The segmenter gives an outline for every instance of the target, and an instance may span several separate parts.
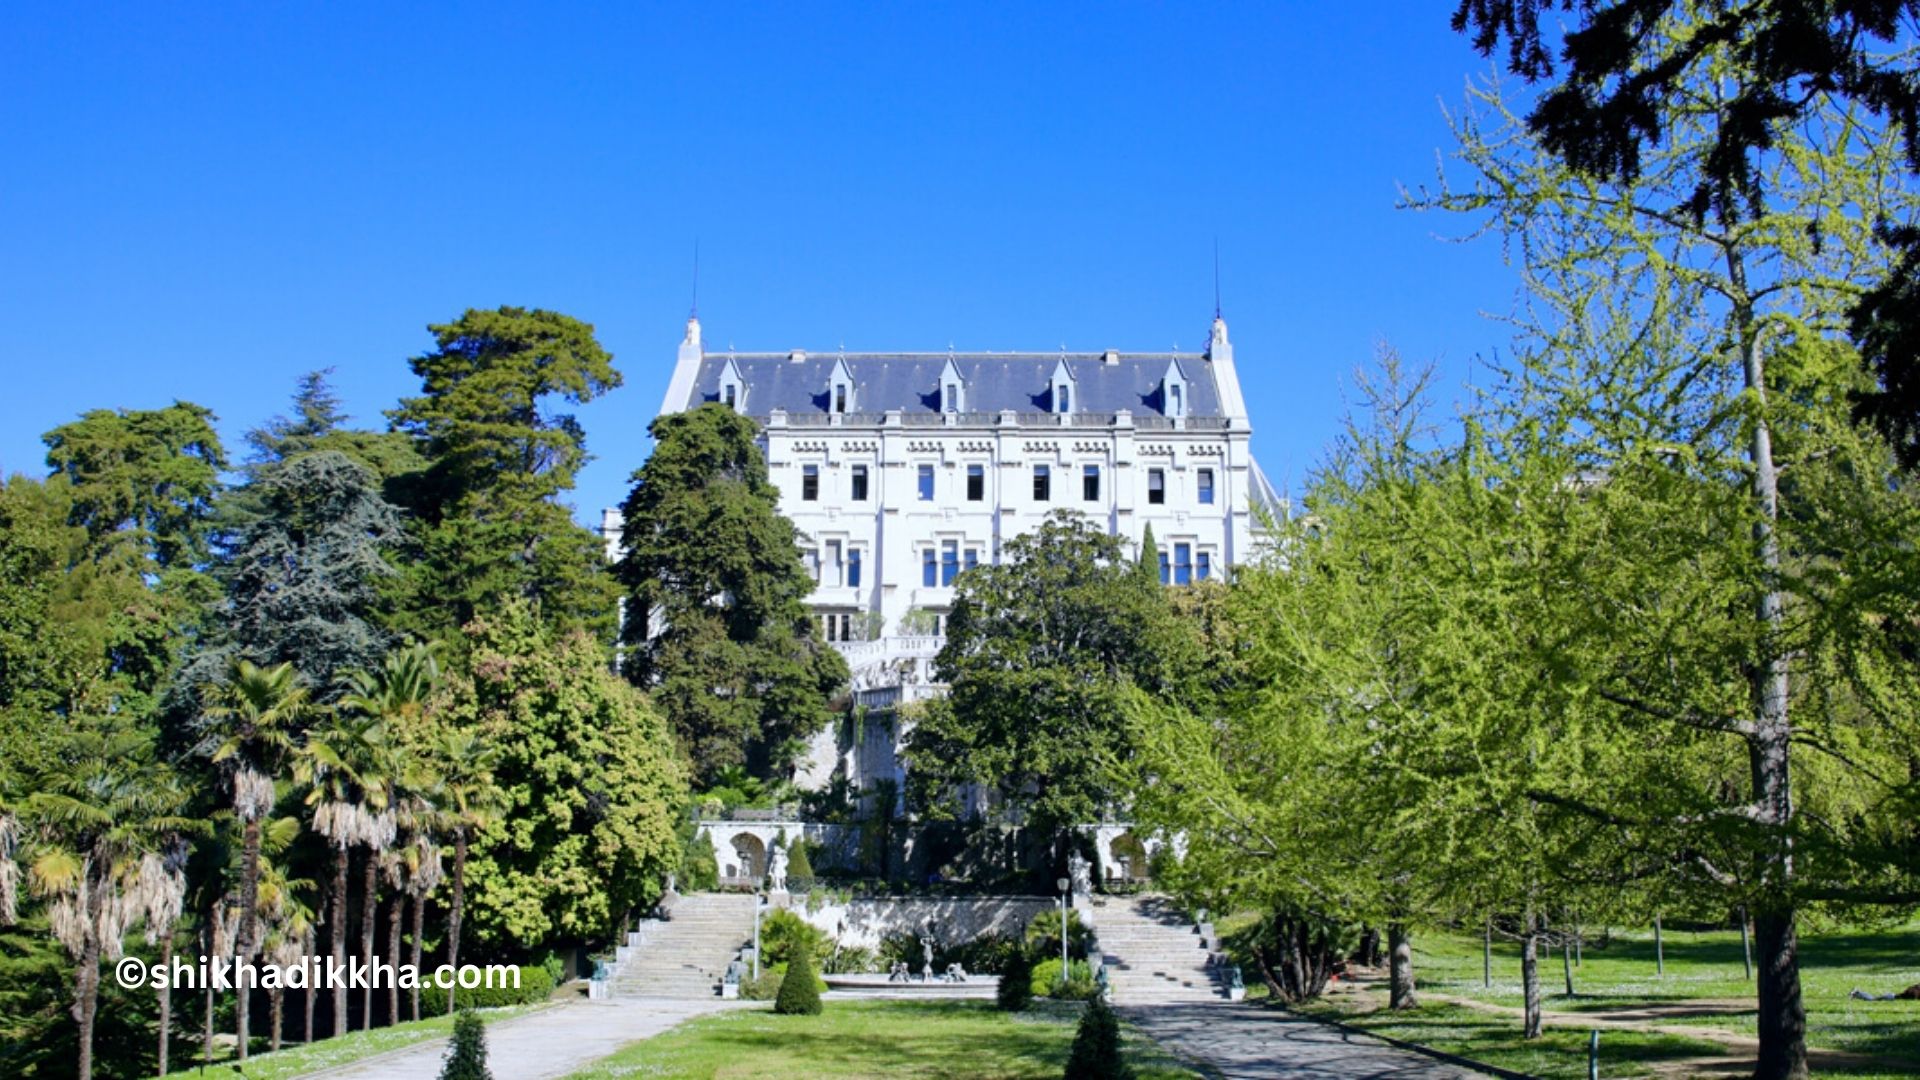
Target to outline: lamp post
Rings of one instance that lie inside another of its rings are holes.
[[[756,892],[754,910],[752,973],[752,978],[757,982],[760,972],[760,933],[761,915],[767,909],[768,905],[764,897]]]
[[[1069,981],[1070,971],[1068,948],[1068,899],[1072,881],[1066,877],[1060,877],[1056,883],[1061,895],[1061,915],[1062,983]]]

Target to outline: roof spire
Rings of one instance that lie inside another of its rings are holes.
[[[690,310],[690,319],[697,320],[698,287],[699,267],[699,241],[696,236],[693,258],[692,291],[692,298]]]
[[[1219,247],[1217,234],[1214,238],[1214,297],[1215,301],[1214,320],[1221,320],[1222,314],[1220,291]]]

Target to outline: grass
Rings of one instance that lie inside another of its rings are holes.
[[[822,1016],[779,1016],[763,1010],[732,1010],[693,1020],[665,1033],[631,1045],[574,1075],[575,1080],[632,1077],[714,1080],[771,1077],[793,1080],[818,1077],[917,1080],[942,1077],[957,1080],[1053,1080],[1061,1075],[1082,1008],[1075,1004],[1046,1002],[1025,1013],[1003,1013],[986,1002],[828,1001]],[[1188,1080],[1198,1075],[1131,1028],[1126,1031],[1128,1052],[1141,1080]]]
[[[319,1070],[347,1064],[382,1053],[449,1035],[454,1024],[451,1014],[350,1033],[334,1038],[320,1039],[311,1044],[286,1047],[276,1053],[254,1053],[243,1065],[229,1058],[217,1058],[211,1067],[203,1071],[197,1060],[192,1067],[169,1072],[168,1077],[232,1077],[243,1075],[251,1080],[285,1080]],[[520,1015],[539,1006],[521,1005],[479,1011],[489,1023]],[[236,1075],[235,1066],[243,1071]]]
[[[1599,1024],[1604,1075],[1651,1075],[1680,1060],[1726,1052],[1710,1039],[1720,1033],[1752,1039],[1755,1032],[1754,984],[1744,975],[1739,931],[1665,932],[1665,974],[1656,973],[1652,933],[1648,930],[1596,935],[1573,970],[1575,996],[1567,997],[1559,952],[1541,956],[1541,978],[1549,1027],[1541,1040],[1529,1043],[1518,1038],[1522,1000],[1518,944],[1495,939],[1491,987],[1483,985],[1481,940],[1473,935],[1429,934],[1415,938],[1415,971],[1428,1004],[1407,1015],[1376,1013],[1384,994],[1373,991],[1330,995],[1300,1012],[1339,1019],[1370,1031],[1543,1077],[1584,1077],[1588,1019],[1634,1024],[1638,1031]],[[1920,922],[1887,929],[1812,933],[1801,940],[1801,973],[1810,1047],[1878,1058],[1883,1063],[1816,1061],[1816,1075],[1858,1078],[1910,1075],[1920,1057],[1920,1005],[1852,1000],[1849,991],[1894,992],[1920,981]],[[1493,1011],[1437,1001],[1440,993],[1517,1011]]]

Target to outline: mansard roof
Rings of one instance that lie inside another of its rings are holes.
[[[1075,387],[1075,413],[1131,411],[1135,414],[1165,414],[1162,386],[1170,365],[1177,366],[1188,386],[1187,417],[1223,416],[1210,360],[1204,353],[732,353],[704,353],[685,408],[720,399],[721,371],[731,362],[747,386],[745,405],[752,415],[763,418],[778,408],[790,414],[824,414],[829,411],[829,374],[843,362],[855,381],[855,408],[862,413],[902,412],[939,413],[941,377],[950,363],[964,381],[968,413],[1049,412],[1052,382],[1059,365],[1069,370]]]

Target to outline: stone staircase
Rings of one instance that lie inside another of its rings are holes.
[[[1222,1000],[1226,997],[1225,984],[1207,964],[1210,942],[1199,933],[1199,928],[1163,897],[1148,896],[1112,900],[1092,911],[1092,921],[1108,979],[1111,1000],[1117,1005],[1131,1005]]]
[[[669,920],[648,919],[628,935],[626,944],[616,950],[616,968],[611,980],[613,997],[715,998],[728,963],[752,938],[755,897],[750,894],[684,894],[674,903]]]

